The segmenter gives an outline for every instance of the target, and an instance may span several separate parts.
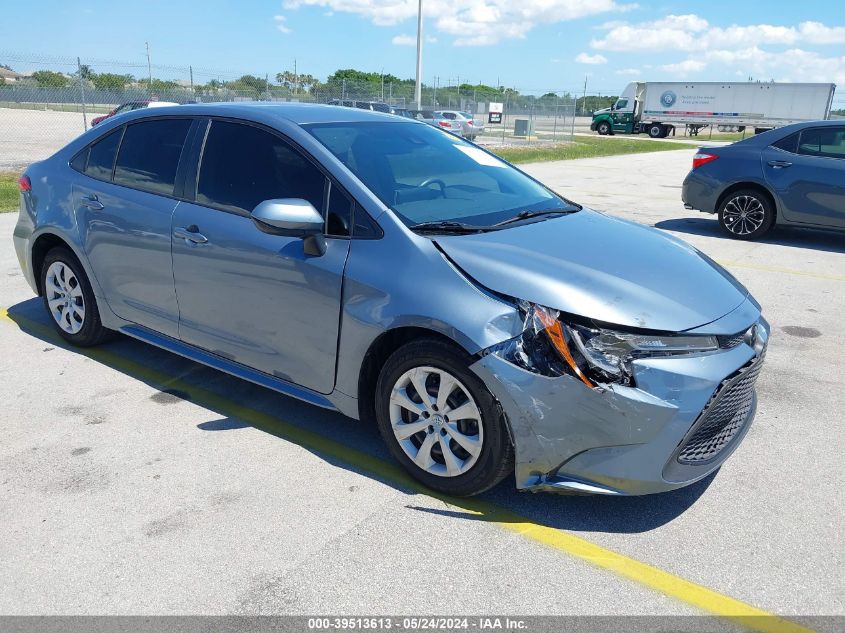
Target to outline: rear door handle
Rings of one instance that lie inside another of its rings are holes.
[[[768,161],[768,165],[777,169],[791,167],[792,163],[788,161],[778,160],[772,160]]]
[[[180,238],[194,244],[199,244],[208,242],[208,239],[200,233],[196,225],[192,225],[188,227],[178,227],[174,229],[173,234],[174,237]]]
[[[81,204],[86,207],[92,210],[104,210],[104,205],[100,202],[95,194],[91,194],[90,196],[84,196],[81,198],[82,202]]]

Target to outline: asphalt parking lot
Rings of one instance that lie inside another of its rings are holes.
[[[0,613],[9,614],[458,614],[778,614],[818,631],[841,630],[842,621],[813,617],[845,614],[843,524],[845,493],[842,474],[845,336],[845,235],[777,229],[762,242],[744,243],[722,237],[713,217],[682,209],[680,187],[692,150],[527,165],[527,170],[570,198],[603,211],[659,227],[691,242],[732,271],[761,302],[773,336],[759,385],[759,413],[743,444],[715,476],[681,491],[639,499],[518,494],[509,480],[478,500],[465,501],[432,496],[405,478],[382,446],[374,424],[356,422],[251,385],[124,337],[94,350],[68,349],[51,331],[46,313],[21,276],[10,237],[17,214],[0,215],[0,308],[2,418],[4,433],[0,456]],[[762,630],[796,630],[780,620],[757,622]],[[702,621],[701,630],[720,629],[719,621]]]

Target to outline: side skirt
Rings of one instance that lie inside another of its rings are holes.
[[[337,407],[323,395],[303,387],[296,385],[230,360],[221,357],[185,343],[160,334],[138,325],[125,325],[119,331],[129,336],[191,360],[283,394],[329,410],[338,411]]]

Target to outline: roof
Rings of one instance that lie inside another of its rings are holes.
[[[24,75],[8,69],[0,67],[0,76],[6,78],[10,78],[17,79],[26,78],[26,75]]]
[[[398,117],[380,112],[340,106],[317,104],[261,102],[224,102],[222,103],[188,104],[167,108],[156,108],[154,114],[166,114],[213,115],[252,118],[256,116],[263,118],[268,116],[286,120],[299,125],[309,123],[377,121],[396,122]]]

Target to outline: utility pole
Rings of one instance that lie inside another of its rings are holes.
[[[586,113],[586,95],[587,87],[588,75],[585,75],[583,98],[582,110]]]
[[[296,95],[298,91],[298,80],[297,65],[297,61],[295,57],[294,59],[294,94]]]
[[[417,109],[421,109],[421,92],[422,70],[422,55],[423,33],[423,0],[418,0],[418,20],[417,45],[416,68],[415,95],[415,104]]]
[[[381,72],[381,101],[384,102],[384,70],[382,67]]]
[[[148,42],[145,42],[146,50],[146,54],[148,66],[148,77],[149,79],[148,90],[151,90],[152,85],[151,64],[150,51]]]
[[[81,98],[82,113],[83,117],[83,125],[84,131],[87,131],[87,118],[86,109],[84,88],[84,84],[85,78],[83,77],[81,61],[79,57],[77,57],[77,61]]]
[[[190,87],[192,94],[194,90],[193,76],[193,73],[192,66],[189,65],[190,83]]]

